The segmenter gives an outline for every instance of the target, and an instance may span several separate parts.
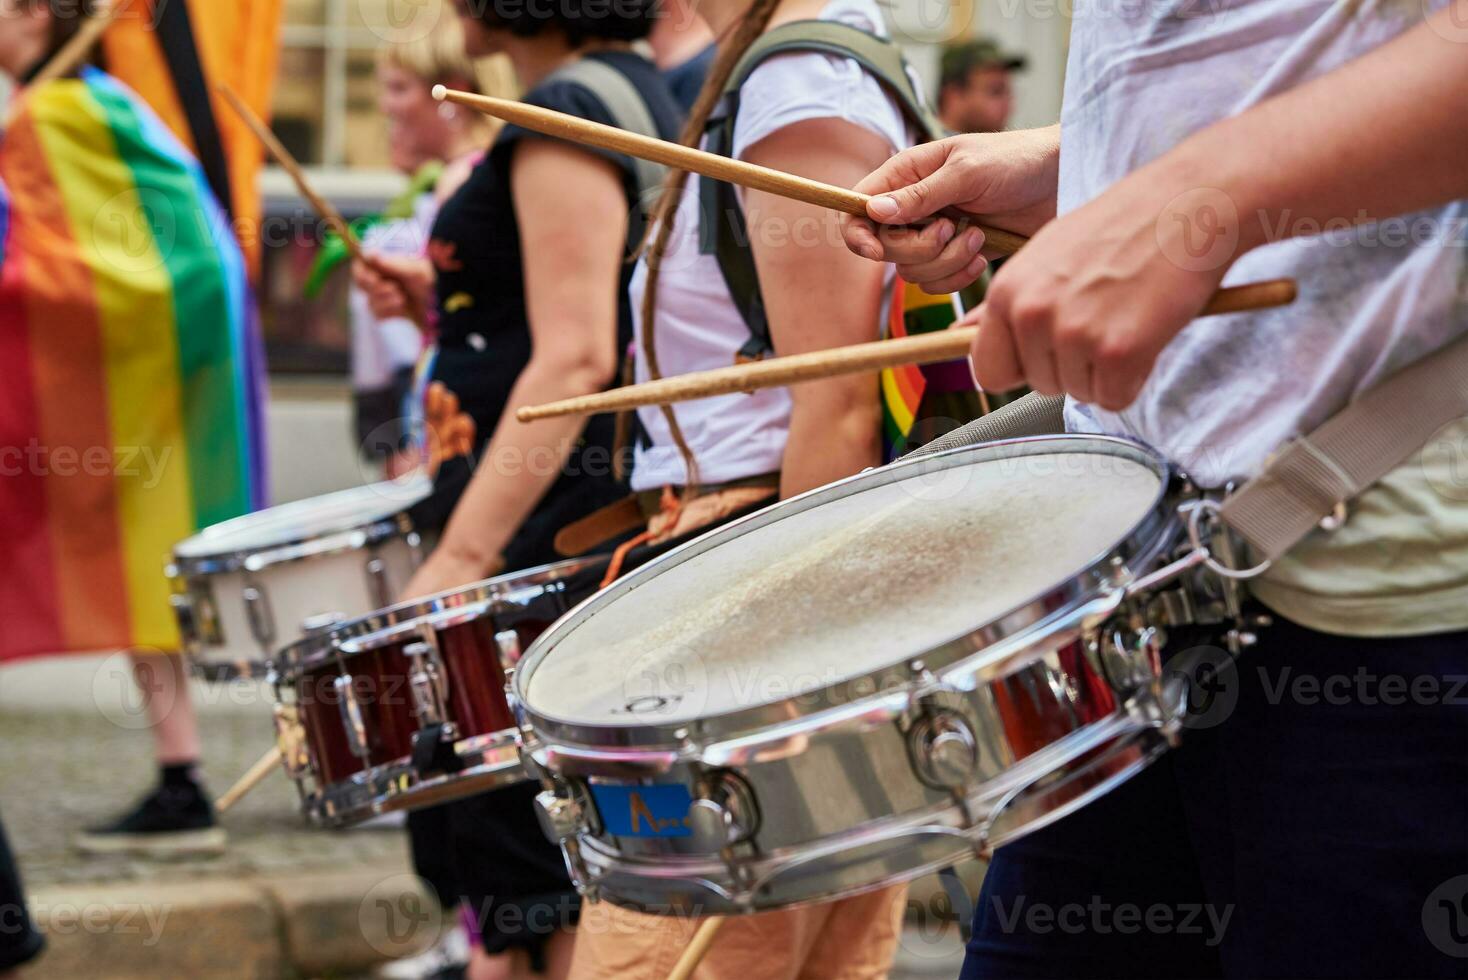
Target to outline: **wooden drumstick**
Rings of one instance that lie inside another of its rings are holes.
[[[713,942],[726,920],[724,917],[714,917],[706,920],[702,923],[688,946],[669,975],[668,980],[688,980],[707,954]]]
[[[555,111],[519,102],[448,89],[440,84],[433,89],[434,99],[456,103],[536,132],[621,153],[752,189],[763,191],[859,217],[867,217],[870,195],[722,156],[669,141],[648,137]],[[977,223],[985,235],[988,249],[1001,255],[1013,254],[1029,240],[1025,236]]]
[[[221,814],[228,811],[257,786],[278,767],[283,758],[281,750],[278,746],[273,748],[258,760],[236,784],[216,800],[215,805],[216,812]]]
[[[784,386],[851,374],[872,372],[898,366],[937,363],[966,357],[979,329],[975,327],[964,327],[884,341],[877,341],[683,375],[518,410],[517,417],[521,422],[564,416],[619,411]],[[1212,315],[1287,305],[1295,300],[1297,290],[1293,280],[1282,280],[1220,290],[1202,313]]]
[[[348,253],[354,260],[362,262],[399,286],[405,297],[408,317],[420,331],[426,331],[428,321],[423,305],[410,286],[391,270],[364,252],[360,241],[340,211],[315,190],[301,165],[268,127],[231,87],[221,84],[218,88],[219,93],[264,146],[275,161],[290,177],[310,206],[342,240]]]
[[[122,0],[111,0],[94,6],[92,16],[79,28],[77,32],[28,83],[26,87],[37,87],[71,74],[84,60],[93,47],[99,42],[109,26],[115,21],[123,5]]]

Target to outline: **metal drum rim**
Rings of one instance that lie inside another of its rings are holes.
[[[252,571],[377,544],[385,540],[410,534],[413,530],[406,512],[429,495],[432,486],[410,487],[410,491],[416,490],[411,499],[405,498],[396,509],[358,524],[334,527],[314,535],[283,539],[268,546],[256,548],[225,548],[207,553],[182,554],[180,550],[212,533],[222,533],[271,511],[304,505],[330,497],[366,494],[382,484],[373,484],[279,505],[212,525],[175,546],[170,563],[170,577],[204,576],[246,570]]]
[[[598,556],[555,562],[502,575],[419,599],[402,602],[337,625],[284,647],[278,657],[278,670],[284,678],[291,679],[322,665],[338,652],[348,658],[393,643],[397,635],[424,621],[437,622],[449,614],[458,613],[467,621],[514,606],[527,604],[573,574],[605,560]],[[352,644],[353,650],[341,650],[344,644]]]
[[[782,738],[808,727],[823,728],[823,718],[866,703],[874,711],[896,715],[906,708],[906,697],[958,667],[976,673],[988,666],[979,655],[1001,643],[1017,668],[1034,655],[1029,645],[1015,642],[1028,631],[1090,607],[1110,595],[1119,599],[1121,582],[1105,588],[1099,583],[1111,580],[1113,558],[1140,559],[1138,569],[1158,558],[1166,546],[1172,480],[1178,473],[1164,457],[1141,442],[1123,437],[1063,434],[1015,439],[954,449],[877,468],[784,501],[717,528],[672,551],[577,605],[529,646],[511,681],[514,705],[521,721],[546,748],[583,746],[601,753],[625,752],[635,765],[639,753],[651,753],[648,762],[656,768],[672,754],[684,755],[709,745],[776,729]],[[670,723],[616,726],[567,720],[534,709],[525,696],[537,667],[553,652],[557,640],[607,605],[654,577],[724,542],[781,520],[784,515],[797,514],[851,495],[924,474],[1002,459],[1046,455],[1090,453],[1126,458],[1150,468],[1159,479],[1158,490],[1142,518],[1113,545],[1084,565],[1075,575],[948,642],[895,659],[882,667],[815,690],[727,713]],[[920,663],[903,684],[883,687],[882,680]]]

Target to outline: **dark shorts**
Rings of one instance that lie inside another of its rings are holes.
[[[27,962],[39,955],[44,945],[42,937],[32,928],[16,865],[5,835],[4,828],[0,824],[0,971],[8,970]]]
[[[558,847],[545,838],[532,803],[540,785],[530,782],[410,814],[409,823],[415,865],[420,875],[433,887],[447,912],[461,902],[476,919],[483,947],[491,956],[518,949],[526,950],[537,973],[543,968],[543,949],[558,929],[572,926],[579,920],[580,900],[569,879]]]
[[[1468,634],[1392,639],[1343,639],[1278,620],[1232,668],[1205,678],[1209,694],[1195,705],[1181,748],[1105,798],[1048,828],[996,851],[978,906],[963,978],[1069,978],[1468,977]]]

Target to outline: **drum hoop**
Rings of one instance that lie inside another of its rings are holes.
[[[936,686],[938,673],[952,684],[951,667],[990,675],[1008,672],[1043,654],[1024,635],[1068,617],[1083,618],[1119,593],[1127,578],[1142,574],[1170,548],[1180,527],[1172,499],[1176,469],[1154,450],[1135,440],[1111,436],[1059,435],[1022,438],[951,450],[871,470],[777,504],[720,527],[668,553],[579,604],[529,646],[511,682],[519,720],[544,746],[587,747],[629,754],[631,763],[644,749],[660,759],[669,750],[686,755],[707,745],[739,739],[788,738],[804,726],[818,730],[835,718],[859,715],[863,724],[873,724],[873,712],[895,719],[922,689]],[[1143,517],[1112,546],[1083,566],[1075,575],[954,639],[837,683],[764,704],[678,722],[617,726],[564,719],[531,707],[525,695],[538,667],[553,651],[559,640],[607,605],[659,575],[723,543],[796,514],[863,492],[918,476],[995,460],[1060,454],[1099,454],[1124,458],[1148,467],[1159,477],[1159,489]],[[981,655],[991,646],[1013,664],[998,665]]]
[[[578,572],[606,561],[603,556],[552,563],[506,574],[421,599],[398,604],[340,624],[325,632],[302,639],[284,648],[279,655],[280,671],[284,676],[293,677],[318,667],[337,653],[349,657],[388,645],[422,625],[448,627],[456,619],[465,622],[517,608],[527,608],[543,596],[561,591],[565,580]]]
[[[296,501],[213,525],[176,546],[169,572],[174,577],[205,576],[240,571],[260,571],[269,567],[371,547],[395,537],[406,537],[415,531],[406,511],[427,496],[431,488],[413,488],[413,498],[405,498],[395,511],[357,524],[336,527],[318,534],[281,540],[265,547],[221,550],[210,553],[183,554],[183,550],[196,543],[201,547],[209,535],[221,536],[273,510],[297,507],[305,511],[305,504],[332,497],[363,496],[376,488],[369,486],[340,491],[317,498]]]

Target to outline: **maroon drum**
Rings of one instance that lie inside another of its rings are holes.
[[[559,563],[501,576],[467,588],[395,606],[352,621],[314,623],[312,634],[282,651],[273,680],[277,698],[277,729],[287,769],[299,787],[305,812],[318,824],[344,826],[387,812],[419,808],[528,779],[519,762],[514,718],[505,696],[506,683],[524,648],[597,586],[606,558],[592,558]]]

